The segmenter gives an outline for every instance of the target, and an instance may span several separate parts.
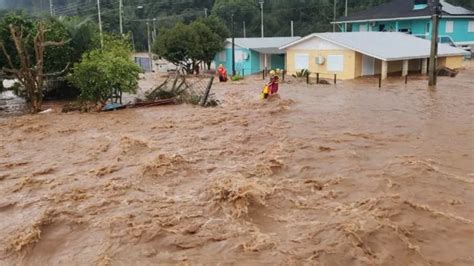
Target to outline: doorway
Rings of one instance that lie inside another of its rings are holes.
[[[362,76],[370,76],[375,74],[375,59],[372,57],[364,55],[362,55]]]

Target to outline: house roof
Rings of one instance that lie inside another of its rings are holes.
[[[431,16],[433,8],[432,9],[433,4],[432,0],[428,0],[428,6],[425,8],[417,10],[414,9],[414,0],[392,0],[391,2],[385,3],[363,11],[355,13],[346,17],[340,17],[334,22],[337,23],[364,21],[370,21],[382,19],[399,19],[408,18],[427,17]],[[474,17],[474,12],[465,8],[447,3],[446,1],[442,0],[440,2],[442,6],[442,15],[447,16],[465,16]]]
[[[283,46],[279,49],[286,49],[295,45],[316,37],[351,50],[385,61],[392,61],[413,59],[428,58],[430,55],[431,42],[405,33],[397,32],[338,32],[336,33],[314,33],[292,43]],[[444,44],[439,44],[438,49],[438,56],[458,56],[467,55],[466,51]]]
[[[279,54],[284,53],[278,48],[287,44],[295,41],[301,39],[301,37],[266,37],[264,38],[235,38],[235,44],[240,47],[257,51],[257,52],[267,54]],[[230,38],[225,41],[232,43],[232,39]]]

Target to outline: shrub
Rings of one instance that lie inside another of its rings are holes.
[[[139,66],[130,59],[131,51],[127,43],[119,38],[105,38],[104,49],[98,49],[84,54],[81,62],[75,65],[73,74],[68,77],[71,82],[81,90],[80,98],[83,100],[98,103],[105,104],[115,90],[123,92],[135,93],[137,89],[140,70]]]
[[[245,79],[244,78],[242,75],[238,74],[237,74],[231,77],[232,82],[233,81],[237,81]]]
[[[299,71],[292,75],[293,77],[298,78],[303,78],[311,74],[309,70],[305,69],[303,69]]]

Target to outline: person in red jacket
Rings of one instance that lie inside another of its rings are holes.
[[[219,79],[220,82],[227,82],[227,71],[223,65],[221,64],[220,64],[217,70],[217,72]]]

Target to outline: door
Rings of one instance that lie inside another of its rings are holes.
[[[368,57],[370,56],[363,55],[362,58],[362,76],[367,76],[374,75],[375,73],[375,59],[372,57]]]

